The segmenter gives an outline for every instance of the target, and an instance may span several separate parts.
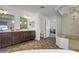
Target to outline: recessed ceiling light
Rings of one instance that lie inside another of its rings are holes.
[[[45,6],[41,6],[40,8],[45,8]]]

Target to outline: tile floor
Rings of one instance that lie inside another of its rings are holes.
[[[6,53],[18,51],[24,50],[37,49],[55,49],[59,48],[55,43],[55,39],[53,38],[48,38],[44,39],[42,37],[40,41],[37,41],[33,40],[21,43],[11,46],[4,48],[0,49],[1,54],[2,53]]]

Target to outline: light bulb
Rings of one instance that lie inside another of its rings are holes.
[[[0,10],[1,15],[3,12],[3,10]]]
[[[7,14],[7,11],[4,11],[4,14]]]
[[[31,18],[30,16],[24,16],[24,18],[28,19],[32,19]]]
[[[26,22],[23,23],[26,24]]]
[[[22,22],[19,23],[22,24]]]
[[[13,19],[12,23],[14,24],[15,22]]]
[[[28,19],[31,19],[30,15],[29,17],[28,15]]]

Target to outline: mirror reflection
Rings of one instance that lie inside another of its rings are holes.
[[[13,30],[14,28],[14,22],[13,22],[14,20],[14,16],[9,14],[0,14],[0,31],[9,30]]]
[[[27,19],[23,17],[20,17],[20,29],[27,29]]]

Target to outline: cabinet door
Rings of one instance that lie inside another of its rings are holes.
[[[34,40],[35,38],[35,31],[30,31],[30,40]]]
[[[24,41],[23,32],[19,32],[18,35],[19,33],[19,42],[23,42]]]
[[[69,43],[69,47],[70,49],[79,51],[79,41],[75,40],[70,40]]]
[[[25,41],[30,40],[30,32],[28,31],[24,33],[24,37]]]
[[[4,33],[0,34],[2,35],[1,40],[1,47],[5,47],[11,45],[12,44],[11,33],[9,32]]]
[[[13,32],[13,44],[20,43],[21,41],[21,37],[19,32]]]
[[[0,33],[0,49],[1,47],[1,41],[2,33]]]

